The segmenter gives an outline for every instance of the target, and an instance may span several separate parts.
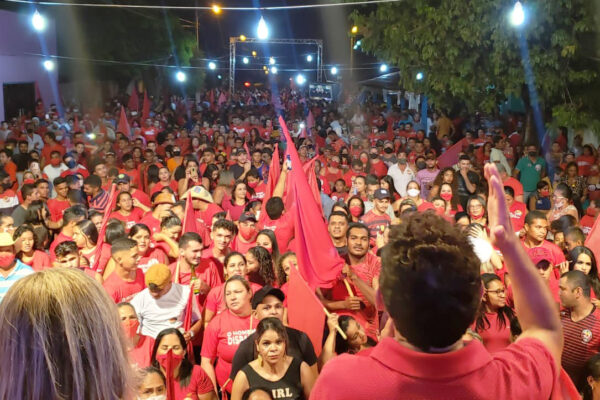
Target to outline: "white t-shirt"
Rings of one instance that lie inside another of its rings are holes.
[[[130,302],[136,311],[141,327],[141,334],[155,338],[163,330],[169,328],[180,328],[183,324],[185,309],[189,298],[190,290],[189,286],[176,283],[172,283],[172,288],[164,295],[158,299],[154,299],[147,288],[135,295]],[[192,322],[196,321],[200,319],[201,315],[195,300],[192,307]]]

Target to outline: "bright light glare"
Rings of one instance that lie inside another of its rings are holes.
[[[215,70],[216,68],[216,63],[212,61],[210,62],[209,62],[208,66],[210,70]]]
[[[313,58],[313,56],[309,54],[306,58],[307,62],[312,62]]]
[[[43,16],[36,10],[31,19],[31,22],[34,29],[39,32],[45,30],[47,23],[45,17]]]
[[[43,68],[44,66],[45,70],[50,71],[54,70],[55,66],[55,65],[54,61],[50,60],[45,60],[43,63]]]
[[[299,125],[300,129],[305,129],[305,127],[306,127],[304,122],[301,122]]]
[[[178,71],[175,76],[178,82],[185,82],[186,80],[186,74],[182,71]]]
[[[260,39],[267,39],[269,35],[269,30],[267,25],[264,19],[265,18],[261,16],[261,17],[258,24],[257,31],[257,37]]]
[[[358,33],[358,28],[357,26],[353,26],[351,30],[351,33],[354,34]]]
[[[247,37],[246,36],[242,34],[242,36],[241,34],[239,38],[242,42],[246,41]]]
[[[215,5],[212,6],[212,10],[216,15],[217,13],[217,15],[221,13],[221,9],[220,6],[219,6],[215,4]]]
[[[306,79],[302,74],[298,74],[296,77],[296,83],[299,85],[304,85],[306,83]]]
[[[424,78],[424,74],[422,72],[418,72],[416,75],[416,79],[418,80],[422,80]]]
[[[332,70],[330,70],[332,75],[336,75],[338,72],[337,66],[336,68],[335,66],[330,69]]]
[[[251,53],[253,57],[256,57],[257,56],[257,52],[256,51],[252,51],[252,53]]]
[[[272,57],[269,58],[269,63],[270,65],[274,65],[275,63],[275,59]]]
[[[388,66],[386,64],[382,64],[379,69],[381,70],[379,71],[384,73],[388,71]]]
[[[525,14],[522,5],[520,1],[517,1],[514,6],[512,11],[510,14],[510,22],[512,25],[517,27],[522,25],[525,19]]]
[[[275,66],[271,67],[271,73],[273,74],[277,74],[278,70],[279,69]]]
[[[243,57],[243,58],[242,60],[244,64],[248,64],[249,62],[249,61],[248,57]]]
[[[357,40],[353,48],[355,50],[357,50],[359,48],[360,48],[362,42],[360,41],[362,40],[358,40],[358,42]]]

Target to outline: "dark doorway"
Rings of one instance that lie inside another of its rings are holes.
[[[35,111],[35,86],[33,82],[29,83],[3,84],[4,108],[5,119],[8,120],[14,117],[18,117],[21,115],[32,115]]]

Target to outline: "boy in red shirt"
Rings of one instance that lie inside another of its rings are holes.
[[[111,256],[115,264],[115,269],[103,283],[103,287],[116,304],[123,302],[127,302],[133,298],[133,296],[141,291],[145,288],[144,273],[137,266],[140,257],[138,253],[137,242],[132,239],[126,238],[121,238],[112,243],[111,250]]]

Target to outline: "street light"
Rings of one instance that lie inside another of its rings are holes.
[[[351,33],[353,34],[357,34],[358,32],[358,28],[357,26],[353,26],[351,29]]]
[[[270,65],[274,65],[275,63],[275,59],[273,57],[269,57],[269,63]]]
[[[182,71],[177,71],[175,75],[175,77],[177,81],[182,83],[186,81],[187,78],[185,73]]]
[[[216,15],[217,13],[217,15],[221,13],[221,11],[222,11],[220,6],[215,4],[212,6],[212,10]]]
[[[244,65],[245,64],[249,64],[249,60],[248,57],[243,57],[242,61]]]
[[[239,38],[242,42],[246,41],[247,37],[246,36],[242,34],[242,36],[241,34]]]
[[[31,19],[31,23],[33,27],[37,32],[41,32],[44,31],[47,25],[47,22],[44,16],[39,13],[37,9],[33,15]]]
[[[424,74],[422,72],[418,72],[416,75],[416,80],[420,81],[424,78]]]
[[[257,56],[257,52],[253,50],[251,53],[253,57],[256,57]]]
[[[55,65],[54,61],[50,60],[46,60],[43,62],[43,66],[45,70],[50,72],[50,71],[54,70],[55,66]]]
[[[337,67],[333,66],[330,71],[332,75],[337,75],[338,71]]]
[[[520,1],[517,1],[514,6],[513,9],[510,14],[509,19],[510,17],[510,22],[513,26],[518,27],[522,25],[525,19],[525,15],[524,10]]]
[[[313,56],[309,54],[309,55],[306,56],[307,63],[308,62],[312,62],[313,58]]]
[[[265,21],[263,16],[261,16],[257,28],[257,37],[262,40],[267,39],[269,35],[269,32],[268,27]]]
[[[276,66],[272,66],[274,67],[271,67],[271,73],[273,74],[277,74],[278,72],[278,68]]]
[[[217,67],[215,62],[211,61],[208,64],[208,68],[211,70],[215,70],[216,68]]]
[[[304,85],[306,83],[306,79],[302,74],[298,74],[296,77],[296,83],[299,85]]]
[[[384,73],[388,71],[388,66],[386,64],[382,64],[379,69],[380,71],[380,72]]]
[[[358,50],[360,48],[361,44],[361,40],[357,40],[359,41],[356,41],[353,47],[354,50]]]

